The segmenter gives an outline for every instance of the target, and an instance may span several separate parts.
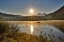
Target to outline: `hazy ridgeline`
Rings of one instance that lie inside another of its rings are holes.
[[[4,13],[0,12],[0,20],[11,21],[34,21],[47,20],[64,20],[64,6],[61,7],[61,8],[52,13],[46,14],[43,16],[39,16],[44,14],[39,14],[38,17],[36,13],[36,15],[28,16],[15,15],[9,14]]]

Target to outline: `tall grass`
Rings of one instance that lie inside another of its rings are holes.
[[[17,25],[11,24],[7,22],[1,21],[0,22],[0,41],[1,41],[9,37],[12,37],[13,34],[14,36],[17,31],[18,33],[19,27],[18,29]]]

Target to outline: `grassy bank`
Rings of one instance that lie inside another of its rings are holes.
[[[0,21],[0,42],[50,42],[50,39],[49,41],[46,37],[39,35],[41,36],[30,35],[32,34],[21,33],[20,34],[19,29],[17,25],[11,24],[7,22]]]

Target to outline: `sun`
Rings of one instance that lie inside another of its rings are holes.
[[[32,13],[35,11],[32,9],[30,9],[29,12]]]

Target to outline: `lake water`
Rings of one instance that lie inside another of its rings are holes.
[[[53,25],[45,24],[44,22],[42,23],[37,23],[37,21],[33,22],[35,21],[31,21],[25,22],[27,21],[21,22],[22,21],[17,21],[17,23],[15,21],[15,24],[18,24],[19,28],[20,28],[20,32],[24,32],[25,34],[25,32],[29,34],[36,35],[38,36],[39,35],[42,33],[42,35],[46,35],[49,39],[49,36],[51,36],[55,38],[54,40],[57,40],[57,38],[62,38],[60,39],[64,40],[64,33],[60,30],[54,26]],[[14,23],[13,21],[12,23]]]

